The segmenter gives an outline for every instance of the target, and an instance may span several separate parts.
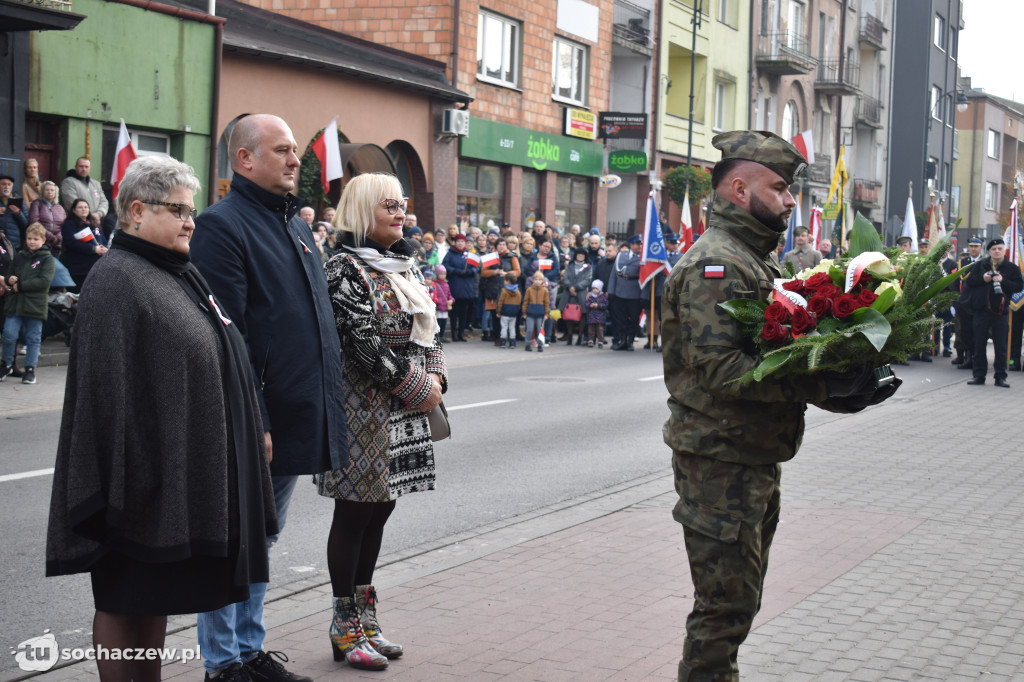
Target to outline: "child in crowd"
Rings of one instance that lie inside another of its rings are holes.
[[[446,277],[446,268],[442,265],[438,265],[435,270],[434,292],[432,296],[436,306],[436,315],[439,327],[439,340],[443,343],[451,305],[455,300],[451,294],[450,290]]]
[[[587,347],[594,347],[596,342],[599,348],[604,348],[604,328],[606,320],[606,313],[609,303],[607,295],[603,291],[603,282],[599,279],[594,279],[591,284],[591,290],[586,299],[585,305],[588,334]]]
[[[522,304],[522,295],[519,289],[517,273],[511,271],[504,274],[504,286],[498,298],[497,309],[500,319],[500,346],[509,348],[514,350],[516,341],[515,330],[516,318]]]
[[[547,287],[546,279],[542,271],[538,270],[532,276],[532,284],[527,290],[524,296],[522,309],[526,322],[526,338],[525,351],[533,351],[533,344],[537,345],[538,352],[543,352],[544,346],[535,338],[537,333],[543,329],[544,322],[548,319],[550,311],[550,293]]]
[[[48,291],[55,272],[56,265],[49,248],[45,245],[46,231],[41,223],[32,223],[26,229],[24,247],[16,254],[11,272],[5,279],[5,283],[9,288],[4,298],[6,318],[3,328],[2,361],[0,361],[0,381],[13,372],[16,344],[20,334],[24,332],[26,350],[25,369],[22,378],[22,384],[36,384],[35,369],[39,356],[43,324],[47,316]]]

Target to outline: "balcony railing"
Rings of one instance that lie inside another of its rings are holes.
[[[861,43],[866,43],[880,50],[885,49],[885,26],[879,19],[869,14],[862,16],[860,27],[859,38]]]
[[[874,206],[879,206],[879,199],[881,183],[873,180],[861,179],[855,178],[853,182],[853,201],[860,204]]]
[[[831,181],[831,177],[834,169],[833,169],[830,156],[825,154],[815,153],[815,163],[808,165],[806,178],[811,182],[827,184]]]
[[[880,101],[872,97],[865,95],[861,95],[858,99],[856,114],[856,118],[857,122],[873,128],[881,128],[883,123],[882,118],[882,105]]]
[[[758,35],[755,57],[756,62],[760,70],[778,75],[797,75],[810,73],[814,68],[817,62],[810,54],[806,39],[798,34],[787,32],[777,32]]]
[[[854,61],[847,59],[840,69],[840,59],[835,58],[824,60],[818,64],[815,82],[815,89],[830,94],[845,95],[857,94],[859,87],[859,64]]]
[[[650,10],[625,0],[615,0],[613,16],[613,39],[625,47],[650,54],[652,46],[650,38]]]

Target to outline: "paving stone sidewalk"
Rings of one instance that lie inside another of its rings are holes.
[[[1020,464],[1022,425],[1011,415],[1024,384],[1008,389],[963,386],[964,372],[943,371],[930,390],[848,417],[823,420],[807,432],[800,454],[784,467],[783,518],[772,553],[763,608],[739,659],[744,680],[1024,680],[1024,468]],[[408,652],[382,673],[358,671],[333,661],[328,637],[330,589],[319,576],[298,591],[271,590],[267,611],[268,647],[290,655],[289,669],[321,680],[508,681],[674,680],[692,597],[681,531],[671,518],[671,475],[651,476],[383,559],[377,578],[384,631]],[[95,680],[95,666],[78,664],[35,676],[38,681]],[[194,620],[177,618],[166,646],[195,647]],[[201,681],[201,664],[168,663],[164,679]]]

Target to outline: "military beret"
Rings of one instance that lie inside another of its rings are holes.
[[[635,235],[631,237],[630,237],[628,241],[629,244],[640,243],[642,243],[643,239],[640,235]]]
[[[796,178],[800,176],[807,166],[807,162],[803,155],[790,143],[776,134],[766,131],[732,131],[716,135],[712,140],[712,145],[722,151],[722,160],[733,159],[753,161],[769,168],[781,176],[788,184],[792,184]]]
[[[990,250],[993,246],[1006,244],[1002,238],[994,238],[988,242],[987,247],[986,245],[986,250]]]
[[[908,243],[912,243],[912,238],[908,236],[901,236],[896,239],[896,243],[899,244]]]
[[[983,245],[983,242],[984,243],[982,239],[977,237],[972,237],[968,242],[969,245]]]
[[[679,236],[673,232],[667,232],[664,236],[665,242],[677,243],[679,240]]]
[[[809,233],[809,229],[804,226],[797,226],[794,230],[794,235],[800,235]]]

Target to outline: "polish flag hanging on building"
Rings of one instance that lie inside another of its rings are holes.
[[[120,181],[122,180],[130,163],[135,160],[138,156],[132,144],[131,139],[123,119],[121,119],[120,128],[111,175],[112,181],[112,198],[116,199],[118,195]]]
[[[491,252],[484,255],[481,260],[481,266],[486,268],[487,267],[492,267],[497,265],[500,259],[499,253],[495,252]]]
[[[330,181],[343,177],[343,169],[340,154],[338,131],[335,117],[325,128],[322,135],[312,144],[312,148],[321,165],[321,179],[325,195],[329,191]]]
[[[813,164],[815,161],[813,137],[813,130],[806,130],[801,133],[792,139],[792,143],[805,158],[808,164]]]

